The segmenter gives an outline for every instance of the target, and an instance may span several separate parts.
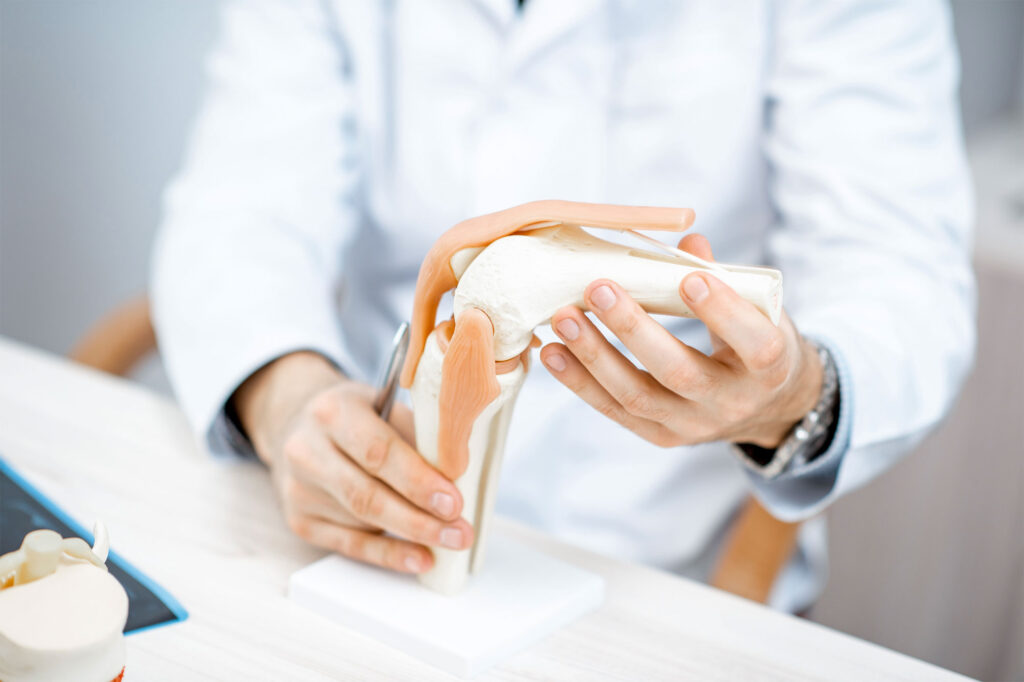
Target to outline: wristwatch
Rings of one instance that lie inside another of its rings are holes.
[[[734,447],[744,465],[765,479],[773,479],[785,472],[810,462],[827,450],[834,435],[838,420],[839,390],[837,368],[831,353],[822,345],[811,340],[817,351],[823,370],[822,387],[818,402],[792,429],[780,445],[775,449],[764,448],[750,443],[733,443]]]

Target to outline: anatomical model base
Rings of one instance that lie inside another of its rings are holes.
[[[622,231],[637,229],[681,231],[693,224],[692,210],[613,206],[544,200],[462,222],[444,234],[432,248],[420,271],[413,315],[411,343],[401,382],[411,390],[417,446],[423,456],[456,483],[464,499],[463,516],[475,527],[476,543],[467,552],[434,548],[435,566],[420,578],[424,584],[442,593],[456,593],[483,561],[505,441],[514,403],[528,370],[530,348],[535,345],[534,329],[565,305],[583,306],[583,291],[593,281],[603,277],[617,282],[648,312],[692,317],[677,291],[684,276],[699,270],[716,276],[777,323],[781,310],[782,276],[776,269],[712,264],[638,234],[644,242],[656,246],[655,251],[613,243],[595,237],[579,226]],[[437,307],[441,296],[454,288],[454,318],[436,325]]]
[[[26,535],[20,549],[0,557],[0,680],[7,682],[97,681],[104,682],[121,679],[125,662],[124,628],[128,614],[128,598],[121,584],[108,573],[105,565],[109,544],[107,532],[101,523],[94,528],[95,541],[92,547],[80,538],[64,539],[53,530],[37,530]]]

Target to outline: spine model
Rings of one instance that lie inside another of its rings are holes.
[[[424,261],[417,284],[409,353],[403,370],[402,385],[411,389],[417,446],[423,456],[456,484],[464,498],[463,516],[474,526],[477,541],[468,552],[434,548],[435,566],[420,578],[426,586],[446,594],[456,593],[482,564],[509,422],[517,394],[529,369],[530,348],[538,344],[532,332],[565,305],[583,305],[583,292],[589,283],[602,277],[616,281],[648,312],[693,317],[677,292],[680,282],[690,272],[703,271],[716,276],[777,324],[782,304],[782,275],[776,269],[712,264],[637,233],[632,233],[657,250],[630,247],[596,238],[580,226],[621,231],[646,230],[683,231],[693,223],[693,212],[688,209],[613,206],[557,201],[540,201],[464,221],[441,236]],[[454,318],[436,324],[437,308],[442,294],[454,290]]]

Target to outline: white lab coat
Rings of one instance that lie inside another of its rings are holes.
[[[228,396],[256,367],[297,348],[319,350],[354,376],[372,381],[398,322],[409,317],[418,264],[438,234],[467,217],[542,198],[696,208],[698,230],[708,236],[720,261],[778,266],[786,276],[786,307],[802,332],[827,343],[839,363],[842,407],[839,430],[831,450],[806,468],[769,483],[746,474],[726,444],[660,450],[602,417],[535,365],[516,406],[498,508],[579,545],[703,578],[736,507],[750,489],[782,519],[805,519],[886,469],[943,416],[966,373],[973,353],[973,282],[969,264],[970,193],[955,96],[958,69],[948,10],[938,2],[533,0],[517,15],[513,0],[237,2],[225,7],[222,36],[209,61],[209,87],[181,175],[170,190],[155,254],[153,293],[161,350],[180,402],[206,444],[215,452],[239,449],[221,410]],[[797,609],[812,602],[824,581],[824,527],[805,523],[799,554],[775,589],[774,604]],[[668,326],[687,343],[707,347],[706,330],[697,322],[674,320]]]

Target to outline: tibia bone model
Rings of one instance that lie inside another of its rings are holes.
[[[606,278],[620,284],[647,312],[693,317],[677,291],[683,278],[693,271],[708,272],[728,285],[777,324],[782,302],[782,275],[776,269],[713,264],[633,232],[656,251],[602,241],[579,226],[622,231],[643,230],[684,231],[694,222],[692,210],[541,201],[464,221],[442,235],[429,252],[418,276],[409,351],[403,370],[402,385],[411,389],[417,446],[423,456],[456,484],[464,500],[462,515],[475,527],[476,541],[469,551],[434,548],[435,565],[419,579],[426,585],[442,593],[455,594],[482,564],[508,427],[515,399],[528,371],[530,348],[538,344],[532,332],[565,305],[583,306],[583,291],[595,279]],[[454,318],[436,325],[437,309],[441,296],[454,288]]]

